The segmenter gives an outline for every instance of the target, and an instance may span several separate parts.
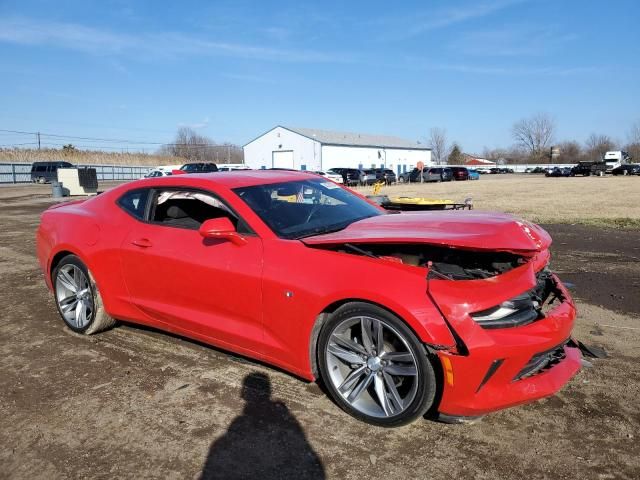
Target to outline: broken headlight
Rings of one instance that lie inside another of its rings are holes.
[[[526,292],[496,306],[482,311],[476,312],[470,315],[479,325],[486,329],[505,328],[525,325],[531,323],[540,318],[540,302],[532,296],[530,292]]]

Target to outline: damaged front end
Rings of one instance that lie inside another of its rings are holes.
[[[570,337],[576,312],[571,296],[554,273],[548,269],[549,252],[547,247],[532,251],[478,249],[420,243],[345,242],[337,244],[318,244],[313,247],[355,255],[359,255],[413,269],[421,269],[426,279],[426,295],[436,307],[456,340],[456,347],[434,349],[441,362],[443,374],[443,392],[439,408],[440,413],[456,417],[482,415],[491,411],[528,402],[554,394],[579,370],[581,354]]]

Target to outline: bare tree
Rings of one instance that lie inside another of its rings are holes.
[[[164,146],[160,149],[160,153],[183,158],[190,162],[199,162],[206,161],[218,163],[243,163],[243,153],[242,148],[232,144],[227,143],[220,145],[208,137],[199,134],[189,127],[180,127],[173,142]]]
[[[628,137],[629,144],[640,144],[640,119],[633,124],[629,133],[629,139]]]
[[[446,129],[435,127],[430,129],[429,143],[435,163],[438,164],[442,164],[446,159],[447,154],[447,150]]]
[[[602,134],[598,134],[592,133],[585,142],[585,144],[588,154],[591,159],[596,159],[601,160],[607,151],[616,150],[617,147],[614,141],[608,135]]]
[[[560,152],[560,156],[559,157],[560,163],[575,163],[579,162],[582,158],[582,149],[579,143],[575,141],[571,140],[572,141],[565,141],[558,144]]]
[[[539,113],[531,117],[520,120],[513,125],[512,132],[513,137],[518,145],[527,150],[532,158],[537,161],[546,156],[546,151],[551,145],[555,130],[555,123],[553,119],[550,115],[543,113]]]
[[[638,163],[640,160],[640,119],[633,124],[629,133],[627,146],[625,144],[624,150],[628,152],[633,162]]]

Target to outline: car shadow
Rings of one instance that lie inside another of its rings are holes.
[[[271,399],[271,384],[268,377],[261,373],[251,373],[244,378],[241,397],[246,402],[242,414],[236,417],[227,429],[226,433],[211,444],[200,478],[201,480],[220,479],[248,479],[255,478],[268,479],[272,478],[285,479],[325,479],[324,468],[320,459],[307,440],[302,427],[283,402]]]

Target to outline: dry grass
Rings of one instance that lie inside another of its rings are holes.
[[[65,151],[61,149],[0,149],[0,162],[31,163],[35,161],[46,161],[59,160],[66,161],[76,164],[132,165],[141,166],[149,166],[172,165],[187,163],[185,159],[179,157],[138,153],[111,152],[78,150],[74,151]]]
[[[400,184],[383,188],[381,193],[391,196],[412,196],[435,198],[444,198],[460,201],[472,196],[475,209],[508,212],[538,223],[574,223],[617,228],[633,228],[640,229],[640,177],[594,177],[548,178],[537,175],[485,175],[478,181],[453,182],[422,184]],[[363,193],[370,194],[372,189],[370,187],[357,189]]]

